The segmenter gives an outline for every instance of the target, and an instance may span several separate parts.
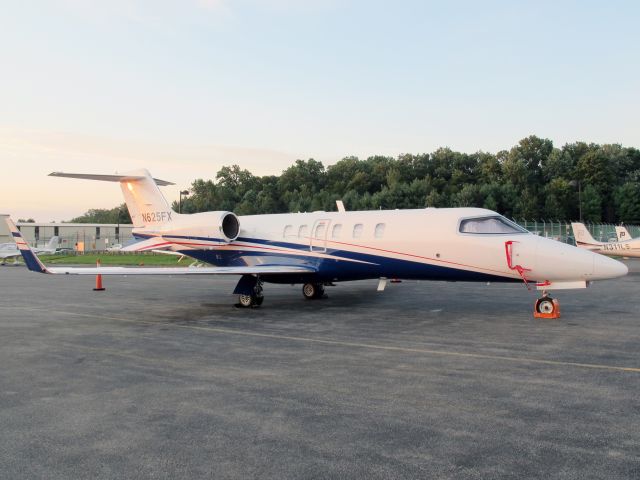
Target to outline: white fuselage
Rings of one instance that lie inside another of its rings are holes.
[[[295,263],[313,265],[317,268],[319,278],[329,281],[384,277],[482,281],[506,281],[521,280],[523,274],[527,280],[547,283],[552,288],[575,288],[574,282],[584,282],[624,275],[627,269],[623,264],[578,248],[521,231],[486,233],[466,233],[461,231],[461,223],[466,219],[500,216],[489,210],[473,208],[428,209],[414,210],[369,211],[353,212],[323,212],[240,216],[240,235],[233,241],[224,241],[217,225],[220,212],[185,215],[173,214],[171,222],[134,229],[134,235],[143,238],[160,237],[170,249],[219,266]]]

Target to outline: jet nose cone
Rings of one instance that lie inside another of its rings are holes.
[[[624,263],[599,254],[595,254],[594,263],[594,270],[593,279],[605,279],[621,277],[628,273],[628,268]]]

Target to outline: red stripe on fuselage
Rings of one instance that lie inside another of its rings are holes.
[[[425,260],[436,263],[452,265],[489,272],[497,273],[508,277],[512,277],[511,272],[509,272],[470,265],[462,263],[437,259],[430,257],[379,248],[344,242],[340,242],[331,240],[326,240],[327,243],[338,245],[343,245],[373,251],[389,253],[397,255]],[[262,249],[264,250],[280,252],[290,254],[297,249],[287,249],[250,245],[233,243],[224,245],[207,243],[189,242],[167,242],[180,245],[191,246],[199,246],[210,247],[215,246],[219,249],[227,249],[227,247]]]

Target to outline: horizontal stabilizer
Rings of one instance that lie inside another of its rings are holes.
[[[145,176],[129,175],[110,175],[88,174],[79,174],[59,172],[53,172],[48,175],[50,176],[94,180],[112,182],[121,182],[141,180],[145,179]],[[160,186],[176,185],[174,183],[154,178],[155,183]]]

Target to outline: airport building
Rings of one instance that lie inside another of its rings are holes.
[[[132,234],[133,224],[98,224],[76,223],[34,223],[20,222],[16,224],[28,243],[33,246],[43,247],[54,236],[60,237],[59,248],[80,251],[87,251],[104,250],[116,244],[124,245],[133,240]],[[11,242],[12,240],[6,225],[2,220],[0,224],[0,243]]]

